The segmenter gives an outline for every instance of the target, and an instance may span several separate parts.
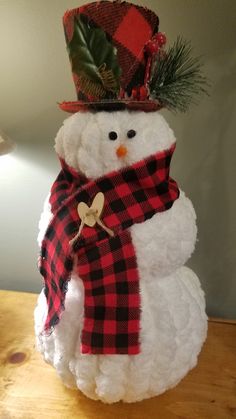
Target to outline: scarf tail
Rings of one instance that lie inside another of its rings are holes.
[[[126,230],[112,238],[106,240],[79,255],[78,274],[83,281],[85,291],[84,314],[84,321],[81,338],[81,353],[86,354],[138,354],[140,351],[139,334],[140,330],[140,301],[139,278],[135,252],[130,232]]]

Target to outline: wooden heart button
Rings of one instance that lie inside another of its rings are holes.
[[[88,207],[87,203],[81,202],[79,203],[77,209],[79,215],[81,220],[83,220],[84,224],[93,228],[96,223],[96,219],[95,214],[99,219],[101,215],[103,210],[105,198],[104,199],[104,194],[100,191],[99,194],[98,192],[93,200],[91,207]]]
[[[70,245],[73,245],[74,243],[79,237],[84,226],[85,225],[90,226],[88,227],[93,227],[97,224],[96,223],[100,225],[110,236],[114,236],[114,232],[110,229],[102,222],[101,217],[102,212],[104,207],[105,198],[103,193],[102,192],[98,192],[94,198],[91,207],[89,207],[86,203],[82,202],[79,203],[77,207],[78,214],[81,220],[81,222],[78,233],[76,235],[71,241],[70,239]]]

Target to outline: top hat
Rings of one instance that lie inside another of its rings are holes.
[[[150,111],[155,111],[161,108],[159,101],[150,98],[148,86],[152,57],[165,42],[165,36],[158,32],[159,19],[155,13],[145,7],[138,6],[124,1],[118,0],[114,1],[100,1],[89,3],[78,8],[67,11],[63,17],[63,22],[67,47],[72,68],[73,78],[77,94],[77,101],[59,103],[61,110],[73,113],[80,111],[93,110],[97,111],[102,110],[111,111],[124,109]]]

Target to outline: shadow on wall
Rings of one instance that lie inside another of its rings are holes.
[[[209,74],[215,74],[210,93],[212,99],[207,101],[207,107],[203,107],[199,112],[198,119],[202,122],[200,127],[196,128],[195,132],[191,132],[191,127],[194,126],[191,119],[184,124],[183,136],[187,145],[182,151],[182,157],[192,169],[185,181],[197,213],[198,233],[199,242],[196,247],[196,251],[189,264],[198,274],[206,294],[208,314],[231,318],[235,318],[235,300],[233,291],[236,272],[235,264],[236,254],[236,223],[235,216],[236,212],[234,194],[235,188],[233,183],[229,185],[229,179],[235,179],[236,175],[235,160],[236,146],[233,142],[234,135],[233,126],[235,119],[235,103],[233,90],[236,59],[236,55],[229,57],[228,53],[227,56],[218,56],[216,60],[209,63]],[[222,102],[222,91],[224,91],[224,102]],[[226,69],[222,75],[222,68]],[[191,137],[191,144],[187,141]],[[223,66],[227,61],[227,67]]]
[[[13,117],[11,124],[6,127],[5,128],[3,120],[1,125],[10,137],[16,139],[19,146],[18,148],[20,151],[20,144],[25,144],[31,147],[35,147],[40,149],[40,147],[46,145],[50,145],[52,154],[53,152],[54,140],[57,132],[65,119],[70,115],[60,110],[56,103],[53,103],[50,107],[46,107],[41,109],[36,113],[34,110],[30,115],[26,112],[21,114],[17,119]],[[34,134],[34,138],[32,138],[32,133]]]

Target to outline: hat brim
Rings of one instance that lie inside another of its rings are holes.
[[[64,102],[58,104],[61,110],[71,113],[91,111],[106,111],[108,112],[129,109],[127,110],[150,112],[161,110],[162,106],[157,101],[149,100],[144,101],[126,100],[125,99],[117,101],[113,100],[88,102],[77,101],[69,102]]]

